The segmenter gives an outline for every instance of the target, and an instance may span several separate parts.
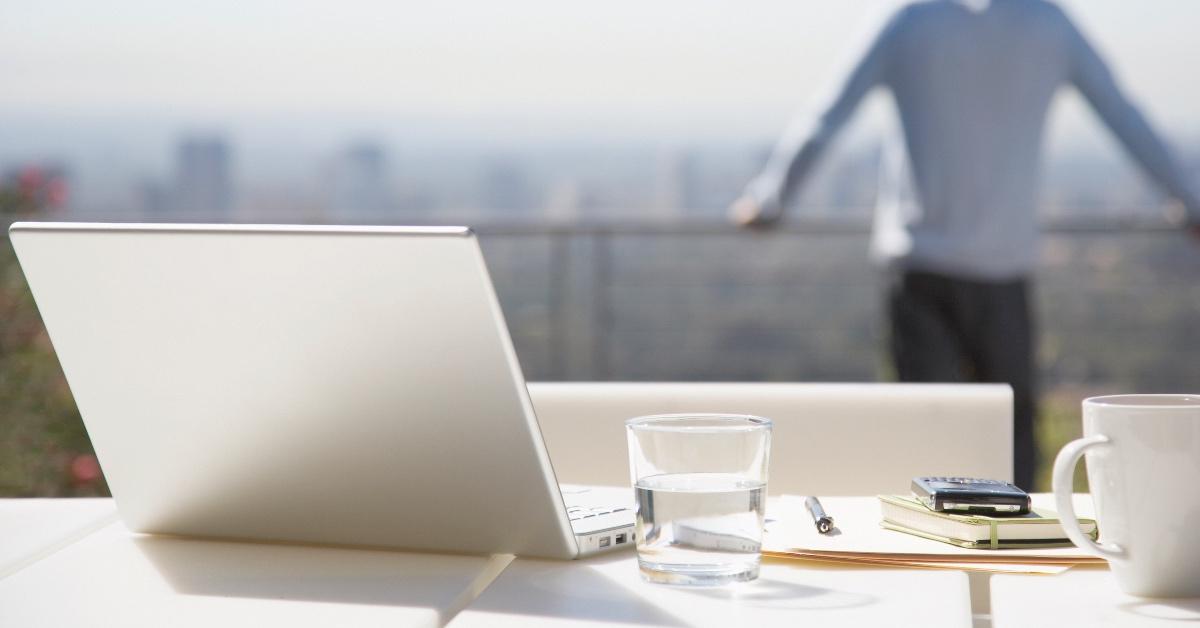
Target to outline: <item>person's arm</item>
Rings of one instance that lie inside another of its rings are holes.
[[[734,205],[732,219],[743,225],[772,223],[780,218],[787,202],[807,177],[825,148],[837,132],[846,122],[869,91],[884,81],[894,35],[901,14],[896,14],[870,42],[849,73],[823,106],[816,108],[820,113],[816,117],[806,114],[797,117],[777,144],[765,168],[747,187],[742,197]]]
[[[1070,56],[1069,79],[1140,166],[1174,198],[1182,203],[1187,212],[1189,225],[1200,225],[1200,198],[1166,145],[1154,130],[1139,109],[1124,94],[1106,63],[1078,29],[1064,17],[1069,34]]]

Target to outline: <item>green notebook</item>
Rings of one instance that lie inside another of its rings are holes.
[[[883,514],[882,527],[970,549],[1005,549],[1071,546],[1054,511],[1035,508],[1028,514],[1012,516],[994,516],[971,514],[955,514],[932,511],[912,496],[879,495]],[[1079,518],[1080,528],[1094,540],[1098,533],[1095,520]]]

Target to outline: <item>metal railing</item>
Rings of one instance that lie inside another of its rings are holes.
[[[722,221],[534,221],[438,219],[437,224],[469,224],[478,232],[528,379],[551,380],[676,379],[868,380],[888,376],[881,308],[882,277],[866,260],[870,226],[859,215],[845,220],[796,216],[768,231],[746,231]],[[1200,246],[1164,221],[1146,218],[1104,219],[1081,218],[1044,223],[1045,251],[1037,282],[1043,368],[1049,381],[1116,379],[1145,390],[1200,381],[1200,368],[1187,352],[1200,348],[1200,281]],[[355,220],[360,224],[414,224],[383,213]],[[146,220],[145,216],[88,216],[93,220]],[[170,215],[155,220],[190,221],[188,216]]]
[[[487,223],[474,226],[482,241],[529,379],[871,379],[887,375],[880,307],[883,278],[866,261],[869,226],[863,223],[797,220],[767,232],[748,232],[720,222],[678,223],[644,222],[551,224]],[[1189,312],[1200,312],[1200,247],[1165,222],[1133,219],[1058,221],[1043,226],[1047,250],[1037,284],[1044,366],[1052,380],[1096,377],[1133,379],[1143,389],[1200,377],[1200,369],[1184,369],[1164,378],[1153,374],[1171,372],[1184,347],[1200,348]],[[1119,351],[1100,350],[1073,318],[1089,311],[1106,310],[1095,331],[1117,345],[1137,345],[1137,338],[1174,334],[1178,343],[1156,341],[1129,354],[1142,357],[1138,363],[1100,365],[1106,360],[1120,360]],[[749,304],[723,299],[720,284],[735,298],[763,303],[759,314],[722,312]],[[694,251],[691,271],[668,259]],[[747,266],[741,248],[759,252],[765,259]],[[1136,288],[1142,300],[1122,301],[1121,291]],[[688,307],[697,310],[677,322],[672,312]],[[821,260],[801,253],[815,247],[821,249]],[[1145,356],[1151,346],[1158,358]],[[792,362],[779,354],[795,353]]]

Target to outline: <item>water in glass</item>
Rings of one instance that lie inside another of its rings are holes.
[[[637,502],[637,546],[641,571],[647,579],[666,583],[711,585],[752,580],[758,576],[764,512],[764,482],[736,475],[720,473],[679,473],[649,476],[638,480],[635,486]]]

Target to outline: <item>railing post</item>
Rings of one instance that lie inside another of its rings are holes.
[[[592,304],[594,329],[592,339],[592,379],[601,381],[611,379],[611,364],[612,316],[610,287],[612,279],[612,259],[611,250],[613,233],[603,230],[597,230],[592,237],[593,249]]]
[[[550,239],[550,268],[548,285],[549,341],[549,366],[550,378],[554,380],[568,380],[567,366],[568,336],[568,317],[569,309],[567,292],[571,273],[571,235],[567,233],[550,231],[548,235]]]

